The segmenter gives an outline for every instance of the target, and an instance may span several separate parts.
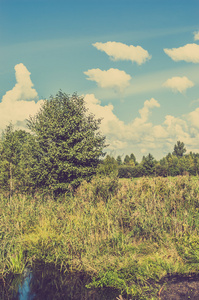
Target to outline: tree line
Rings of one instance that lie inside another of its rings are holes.
[[[85,106],[84,99],[76,94],[70,96],[60,91],[55,97],[51,96],[49,100],[45,100],[39,112],[33,117],[30,116],[27,122],[27,130],[15,130],[12,124],[8,125],[3,132],[0,141],[0,189],[7,191],[12,195],[13,191],[27,192],[34,192],[38,190],[51,192],[56,195],[62,193],[75,190],[83,180],[89,181],[96,174],[108,175],[114,173],[121,178],[126,178],[148,176],[175,176],[187,173],[194,175],[199,174],[199,154],[195,153],[186,154],[185,146],[183,142],[178,141],[174,148],[173,152],[158,161],[149,153],[147,156],[143,156],[142,161],[138,163],[134,154],[126,155],[123,161],[121,156],[115,158],[110,155],[105,155],[104,149],[107,147],[106,138],[100,132],[100,127],[101,119],[95,119],[94,115],[89,114]]]
[[[191,152],[189,154],[185,154],[186,150],[184,143],[178,140],[174,147],[173,153],[169,153],[164,157],[158,161],[150,153],[142,158],[141,162],[138,163],[134,154],[126,155],[122,161],[122,156],[117,156],[116,160],[112,155],[107,155],[103,161],[101,168],[102,172],[107,175],[111,172],[118,172],[118,177],[123,178],[139,177],[148,176],[163,176],[161,177],[184,175],[199,175],[199,153],[195,153]]]

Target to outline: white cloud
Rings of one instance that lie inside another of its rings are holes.
[[[188,78],[184,76],[185,77],[173,77],[167,80],[163,85],[164,86],[168,88],[169,88],[175,92],[177,92],[177,91],[181,93],[185,92],[188,88],[190,88],[194,86],[194,83],[188,79]]]
[[[8,91],[4,96],[3,95],[2,102],[6,101],[7,102],[13,102],[18,101],[22,99],[24,100],[31,99],[35,99],[39,96],[38,95],[35,89],[33,89],[33,84],[30,78],[30,74],[31,74],[27,69],[22,63],[15,65],[15,75],[17,83],[15,85],[12,90]]]
[[[86,106],[90,112],[94,113],[97,118],[103,117],[100,129],[107,138],[107,143],[110,144],[109,149],[121,154],[126,153],[133,152],[139,160],[141,157],[142,153],[152,153],[156,158],[160,158],[165,154],[172,151],[173,147],[177,140],[184,142],[187,149],[194,151],[199,148],[199,108],[181,117],[177,118],[171,115],[167,115],[161,124],[153,124],[153,118],[148,119],[152,113],[153,108],[159,108],[160,104],[153,98],[144,102],[143,106],[139,111],[139,116],[126,123],[118,118],[114,112],[114,106],[110,104],[103,106],[100,101],[96,98],[94,94],[88,94],[84,97]],[[16,77],[17,84],[4,95],[0,104],[0,129],[4,129],[11,120],[15,126],[25,129],[25,121],[29,116],[37,113],[44,100],[34,101],[39,98],[36,91],[33,87],[29,72],[23,64],[15,65]]]
[[[194,32],[194,38],[195,42],[197,40],[199,40],[199,30],[198,32]]]
[[[123,134],[123,130],[125,130],[125,127],[124,122],[119,120],[117,116],[113,113],[114,106],[111,104],[104,106],[102,106],[100,100],[96,99],[94,94],[86,94],[84,98],[86,106],[89,110],[89,112],[92,112],[96,117],[97,118],[103,118],[101,122],[101,128],[100,128],[105,135],[110,135],[108,134],[119,136],[117,137],[122,138]]]
[[[150,109],[154,107],[160,107],[160,103],[159,105],[158,101],[153,98],[149,99],[151,100],[147,100],[144,102],[144,106],[143,108],[139,110],[140,116],[140,118],[136,118],[134,121],[134,125],[138,126],[139,125],[147,122],[150,112]]]
[[[98,50],[103,51],[109,56],[110,56],[112,60],[116,61],[121,60],[129,60],[133,62],[131,63],[135,62],[140,65],[144,63],[151,58],[147,50],[144,49],[140,46],[135,46],[131,45],[129,46],[125,44],[118,42],[113,42],[109,41],[105,43],[97,42],[96,43],[92,45],[98,49]]]
[[[197,128],[199,128],[199,108],[196,108],[195,110],[189,113],[189,119],[193,126]]]
[[[168,49],[164,49],[164,52],[175,61],[179,61],[183,60],[187,62],[198,63],[199,63],[199,45],[198,45],[194,43],[192,44],[186,44],[185,46],[177,48]]]
[[[157,125],[153,127],[153,134],[151,134],[155,137],[153,138],[160,139],[164,139],[168,137],[168,133],[162,125]]]
[[[120,120],[113,112],[114,108],[112,104],[102,106],[99,100],[95,98],[94,94],[88,94],[84,96],[86,107],[98,118],[103,117],[100,128],[102,132],[107,138],[107,142],[110,144],[109,149],[114,150],[119,150],[128,148],[131,143],[135,145],[132,147],[143,147],[143,141],[145,141],[148,146],[153,144],[154,139],[153,134],[153,125],[150,123],[148,123],[149,114],[154,107],[160,107],[158,101],[153,98],[144,102],[143,108],[139,110],[140,118],[136,118],[131,122],[127,124]]]
[[[117,153],[129,153],[129,150],[135,154],[138,159],[141,159],[142,154],[152,153],[157,158],[161,158],[169,152],[172,152],[175,144],[177,140],[184,142],[188,151],[195,151],[195,149],[199,148],[199,108],[187,115],[177,118],[171,115],[167,115],[163,123],[155,125],[151,122],[149,122],[149,116],[152,112],[152,108],[159,108],[160,104],[153,98],[145,101],[143,106],[139,111],[140,117],[135,118],[130,122],[126,124],[117,117],[114,113],[114,108],[112,104],[102,106],[99,100],[98,101],[93,94],[85,96],[86,105],[90,112],[94,113],[98,117],[104,116],[102,121],[101,128],[102,133],[106,135],[107,141],[110,145],[108,149],[112,151],[113,149]]]
[[[98,68],[99,69],[91,69],[83,73],[88,76],[87,80],[95,81],[98,85],[99,86],[103,88],[114,88],[119,89],[120,92],[123,92],[125,88],[129,86],[129,81],[131,80],[131,76],[123,71],[116,69],[110,68],[112,69],[106,70],[108,71],[104,70],[104,71]]]
[[[33,115],[38,111],[44,101],[42,100],[35,102],[35,100],[38,100],[38,95],[36,91],[33,87],[33,84],[30,78],[30,73],[24,65],[22,63],[15,65],[15,74],[17,82],[13,88],[4,95],[0,104],[0,130],[4,129],[10,122],[21,127],[25,127],[25,120],[30,116],[28,115]]]

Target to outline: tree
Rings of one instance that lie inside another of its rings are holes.
[[[134,166],[138,165],[138,161],[137,163],[136,158],[134,154],[132,152],[130,155],[130,159],[129,164],[133,165]]]
[[[118,155],[116,159],[118,166],[122,165],[122,159],[120,155],[119,156]]]
[[[85,106],[84,99],[74,94],[70,97],[66,94],[60,91],[55,97],[50,97],[50,100],[45,100],[40,110],[34,117],[30,117],[28,121],[28,127],[35,136],[36,146],[34,153],[35,164],[33,170],[33,174],[37,187],[49,188],[54,192],[59,193],[67,191],[70,185],[75,188],[85,179],[90,179],[96,172],[97,167],[100,161],[100,157],[104,156],[103,150],[105,146],[105,138],[98,130],[102,119],[95,119],[93,114],[89,114]]]
[[[153,156],[149,153],[146,157],[144,156],[143,156],[141,164],[142,164],[144,173],[143,174],[143,175],[148,176],[154,175],[155,173],[155,165],[156,163]]]
[[[130,159],[129,155],[126,155],[124,159],[124,164],[129,164],[130,160]]]
[[[24,182],[27,182],[27,174],[25,174],[24,164],[22,163],[22,159],[25,147],[25,145],[30,137],[30,134],[23,130],[14,130],[13,125],[9,124],[5,129],[2,134],[0,153],[0,184],[5,190],[9,190],[11,195],[16,188],[22,190],[24,187]],[[26,163],[28,159],[24,159],[24,163]],[[23,188],[22,187],[23,184]]]
[[[105,159],[101,162],[99,167],[98,172],[99,174],[108,175],[115,173],[118,173],[118,166],[117,162],[113,156],[107,155],[106,155]]]
[[[186,151],[186,150],[185,146],[183,142],[177,141],[177,145],[176,143],[174,147],[174,152],[173,150],[172,154],[178,157],[182,157],[183,155]]]

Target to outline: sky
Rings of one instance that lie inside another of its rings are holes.
[[[86,107],[98,118],[102,118],[100,130],[109,145],[106,151],[116,157],[134,153],[138,161],[150,153],[158,160],[173,150],[174,146],[178,140],[185,143],[187,151],[199,152],[199,0],[72,0],[0,0],[0,131],[4,130],[11,121],[16,129],[26,129],[26,120],[37,113],[45,99],[55,95],[61,90],[70,96],[75,92],[80,96],[84,97]]]

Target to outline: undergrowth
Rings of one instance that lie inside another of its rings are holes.
[[[87,287],[103,287],[107,286],[120,289],[121,293],[129,294],[132,299],[155,299],[159,288],[159,281],[169,274],[179,273],[184,274],[198,272],[199,262],[199,177],[180,176],[175,178],[143,178],[135,180],[118,181],[115,177],[104,178],[100,177],[94,178],[91,183],[83,182],[74,195],[66,195],[56,199],[50,197],[37,194],[33,196],[16,194],[11,198],[1,195],[0,208],[0,277],[5,277],[10,273],[21,273],[27,264],[31,264],[36,261],[40,261],[53,264],[61,270],[72,272],[85,272],[93,277]]]

